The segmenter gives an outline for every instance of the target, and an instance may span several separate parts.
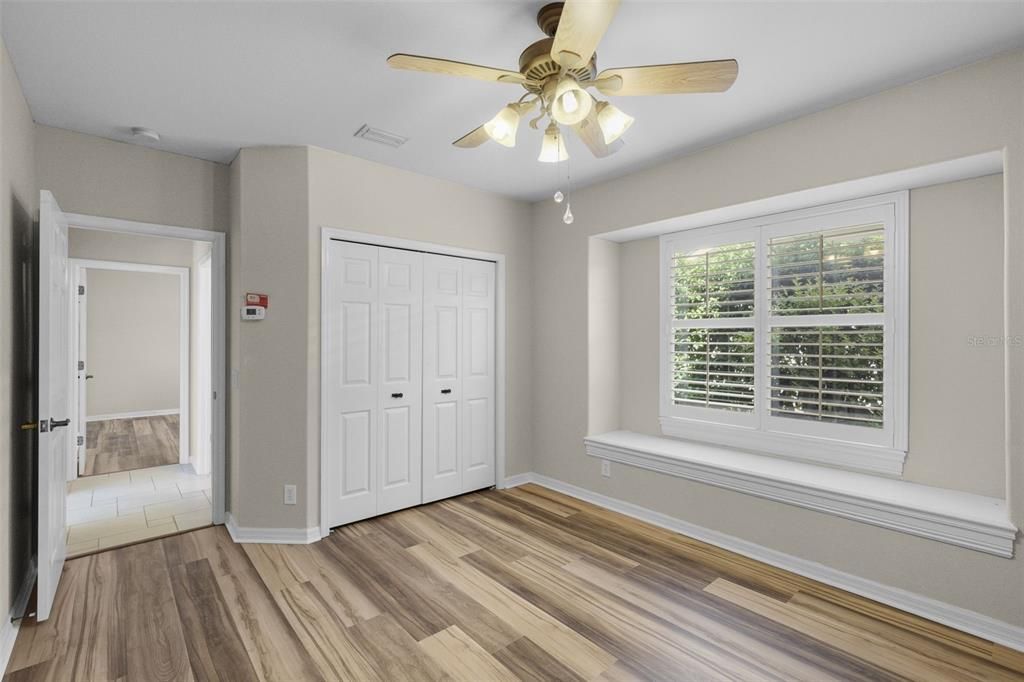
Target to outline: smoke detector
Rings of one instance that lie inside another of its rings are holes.
[[[158,132],[149,128],[136,126],[129,129],[133,137],[141,141],[147,141],[158,142],[161,138]]]

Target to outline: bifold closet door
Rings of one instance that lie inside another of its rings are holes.
[[[495,484],[494,447],[494,311],[494,263],[428,254],[424,258],[423,501],[430,502]]]
[[[495,485],[495,389],[496,385],[495,346],[495,263],[472,260],[463,260],[463,355],[462,390],[463,406],[462,437],[464,457],[462,463],[462,491],[469,491]]]
[[[421,499],[421,346],[422,256],[416,253],[330,240],[327,257],[325,319],[327,327],[324,378],[326,385],[326,450],[328,477],[328,525],[335,526],[420,503]]]
[[[422,253],[380,247],[379,252],[379,281],[381,368],[380,407],[380,438],[378,452],[380,490],[377,508],[378,515],[421,503],[422,456],[421,446],[422,388]]]
[[[423,501],[428,502],[453,496],[462,492],[460,461],[461,457],[462,367],[461,359],[462,341],[462,263],[460,259],[430,254],[424,254],[423,392]]]

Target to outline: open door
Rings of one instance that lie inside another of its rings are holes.
[[[71,277],[68,261],[68,223],[51,192],[43,190],[40,194],[39,286],[39,399],[38,534],[37,620],[46,620],[50,614],[64,562],[66,550],[66,485],[67,463],[72,450],[70,423],[72,377],[70,333]]]
[[[72,338],[77,349],[75,373],[77,383],[74,389],[78,395],[74,405],[76,412],[75,427],[75,442],[72,447],[73,459],[69,470],[68,481],[85,474],[87,438],[86,399],[87,379],[91,378],[87,373],[87,268],[77,267],[73,273],[74,281],[72,292],[76,313],[72,318]]]

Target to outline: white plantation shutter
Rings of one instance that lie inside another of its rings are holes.
[[[661,412],[663,429],[667,434],[815,459],[819,450],[829,451],[819,459],[848,464],[836,451],[848,446],[849,453],[901,462],[906,450],[907,285],[906,192],[678,233],[663,238],[664,325]]]
[[[771,416],[883,428],[884,376],[884,282],[885,236],[884,223],[783,236],[767,240],[767,273],[770,307],[769,408]]]
[[[670,303],[673,332],[671,340],[672,403],[682,408],[700,408],[753,414],[755,400],[755,324],[756,240],[748,239],[673,253],[669,275]]]

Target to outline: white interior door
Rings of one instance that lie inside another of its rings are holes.
[[[38,481],[39,487],[37,617],[41,621],[49,617],[65,558],[66,498],[66,481],[67,463],[71,448],[70,436],[72,357],[70,341],[71,298],[70,293],[71,279],[68,264],[68,223],[52,194],[44,190],[40,192],[39,297],[39,408]]]
[[[75,293],[73,305],[76,309],[75,326],[72,330],[76,340],[77,352],[76,381],[77,403],[75,407],[76,417],[76,442],[74,447],[75,459],[75,470],[78,475],[84,475],[86,466],[87,434],[87,382],[88,378],[87,341],[87,269],[79,266],[75,271]],[[77,477],[69,474],[69,480]]]
[[[378,301],[377,287],[378,247],[330,240],[325,264],[327,288],[323,323],[327,325],[324,348],[326,395],[325,425],[326,438],[324,455],[327,459],[328,481],[327,515],[330,527],[373,516],[376,512],[378,493],[376,455],[378,446],[379,376]]]
[[[379,408],[378,472],[380,487],[376,513],[382,514],[421,503],[422,328],[422,253],[380,247],[378,252],[380,365]]]
[[[459,494],[462,490],[461,462],[462,384],[462,295],[463,279],[461,259],[425,253],[424,260],[423,390],[423,502],[429,502]]]
[[[462,311],[463,319],[462,388],[462,493],[495,485],[495,282],[496,268],[493,262],[473,260],[462,260],[463,274]]]

